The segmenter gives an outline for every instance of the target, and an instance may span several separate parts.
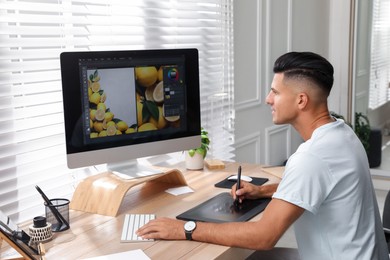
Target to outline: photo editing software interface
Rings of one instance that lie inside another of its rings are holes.
[[[135,140],[144,137],[153,137],[153,133],[163,135],[182,131],[186,131],[187,124],[186,111],[186,93],[185,62],[184,57],[177,56],[169,59],[165,57],[160,60],[155,58],[109,57],[79,59],[79,67],[81,84],[83,141],[84,145],[98,144],[102,142],[134,139]]]

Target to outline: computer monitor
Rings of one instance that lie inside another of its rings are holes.
[[[65,52],[60,55],[66,143],[67,163],[69,168],[74,168],[105,164],[114,171],[135,176],[144,170],[130,167],[138,167],[137,158],[162,154],[185,150],[200,146],[201,140],[200,133],[201,129],[199,87],[198,51],[194,49],[162,49],[160,50],[101,51],[75,52]]]

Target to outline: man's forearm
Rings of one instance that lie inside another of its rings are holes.
[[[271,198],[274,193],[275,193],[277,188],[279,184],[269,184],[267,185],[263,185],[259,186],[258,185],[259,189],[260,198]]]

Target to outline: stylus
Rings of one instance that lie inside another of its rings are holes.
[[[241,178],[241,166],[238,167],[237,179],[236,188],[236,193],[239,188],[240,190]],[[237,195],[234,203],[236,207],[237,205],[238,207],[239,201],[239,199]]]
[[[68,228],[69,226],[69,225],[65,218],[63,217],[57,209],[51,202],[45,194],[40,188],[40,187],[36,185],[37,186],[35,186],[37,190],[41,195],[44,200],[58,222],[59,223],[58,228],[60,228],[64,223]]]

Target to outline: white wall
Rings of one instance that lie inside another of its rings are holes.
[[[269,90],[273,75],[272,70],[274,60],[282,54],[289,51],[311,51],[319,53],[330,60],[336,69],[335,76],[335,85],[329,101],[332,111],[339,112],[346,108],[347,100],[346,96],[348,81],[345,72],[349,70],[345,57],[348,61],[349,17],[349,1],[345,0],[316,1],[310,0],[235,0],[234,5],[235,99],[236,116],[235,121],[235,133],[236,161],[274,165],[280,165],[295,151],[301,140],[293,128],[285,125],[279,126],[273,125],[270,109],[264,100]],[[337,22],[347,23],[341,25]]]

